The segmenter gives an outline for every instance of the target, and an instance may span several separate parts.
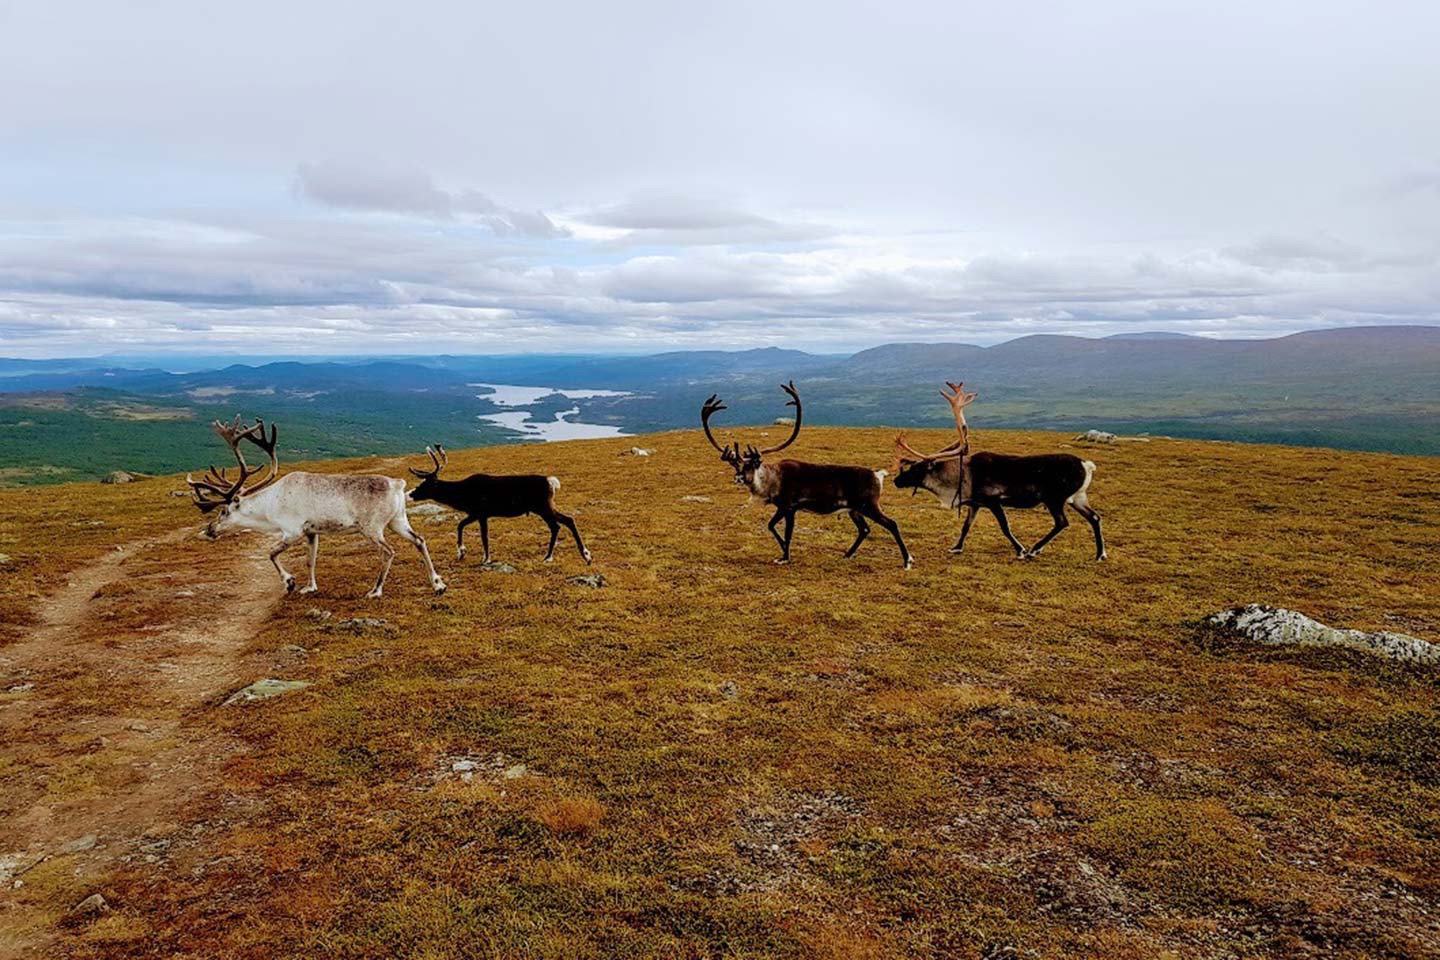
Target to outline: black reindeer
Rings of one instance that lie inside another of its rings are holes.
[[[515,517],[532,513],[538,515],[549,527],[550,539],[544,561],[552,562],[560,527],[565,526],[571,533],[582,557],[588,565],[592,558],[572,518],[555,509],[554,494],[560,488],[560,481],[555,476],[474,474],[460,481],[443,481],[438,478],[448,459],[443,446],[426,447],[434,465],[431,471],[409,468],[422,481],[408,495],[414,501],[432,500],[465,514],[457,528],[457,553],[461,560],[467,555],[463,538],[466,525],[479,521],[485,564],[491,560],[488,538],[488,520],[493,517]]]

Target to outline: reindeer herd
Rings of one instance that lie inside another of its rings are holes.
[[[237,461],[235,475],[213,465],[201,479],[186,475],[194,503],[209,519],[202,532],[210,540],[233,530],[249,530],[279,537],[269,555],[288,592],[297,589],[297,579],[280,562],[281,553],[305,539],[308,549],[307,581],[299,593],[314,592],[320,533],[358,533],[374,543],[382,563],[368,598],[380,597],[396,551],[383,539],[387,528],[412,544],[421,555],[434,592],[443,594],[447,585],[436,571],[425,539],[408,524],[406,481],[385,476],[320,474],[297,471],[280,476],[276,446],[278,429],[260,419],[247,427],[238,415],[233,422],[212,424]],[[949,552],[961,553],[978,510],[990,511],[1020,560],[1032,559],[1068,526],[1067,505],[1089,523],[1094,535],[1097,561],[1107,558],[1100,518],[1087,499],[1096,464],[1064,453],[1023,456],[986,452],[971,453],[965,409],[978,395],[964,392],[961,383],[948,381],[942,394],[950,405],[958,437],[936,453],[921,454],[897,434],[892,464],[897,488],[931,492],[945,508],[965,512],[959,538]],[[790,459],[765,460],[793,444],[801,431],[804,409],[793,381],[782,386],[794,411],[792,434],[780,444],[762,449],[735,441],[722,446],[712,434],[711,417],[726,408],[715,394],[707,398],[699,414],[704,435],[733,473],[733,481],[776,509],[767,526],[782,550],[776,563],[788,563],[796,513],[801,511],[829,515],[845,509],[856,528],[856,538],[843,556],[853,557],[876,523],[894,538],[906,570],[914,565],[898,526],[880,507],[883,484],[890,471],[850,465],[819,464]],[[561,485],[555,476],[475,474],[457,481],[440,479],[448,459],[443,446],[426,447],[431,469],[409,469],[421,481],[407,494],[410,501],[435,501],[463,514],[456,531],[458,559],[465,558],[464,528],[479,522],[484,563],[490,561],[489,519],[535,514],[548,526],[550,538],[544,562],[552,562],[561,527],[568,530],[587,565],[592,558],[572,517],[556,509],[555,496]],[[1031,547],[1025,547],[1010,531],[1005,509],[1046,507],[1055,526]],[[244,457],[246,442],[266,454],[268,465],[252,468]]]

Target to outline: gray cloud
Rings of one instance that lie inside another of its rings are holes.
[[[446,219],[461,217],[480,223],[497,233],[552,238],[567,236],[569,232],[556,225],[544,212],[518,210],[502,206],[486,195],[477,191],[447,191],[439,189],[428,174],[416,169],[379,169],[331,161],[323,164],[300,163],[296,176],[297,191],[303,197],[335,208],[422,216]]]

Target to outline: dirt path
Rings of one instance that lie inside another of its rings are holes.
[[[248,664],[241,655],[280,598],[277,579],[253,539],[201,543],[189,529],[129,544],[72,573],[66,585],[44,601],[42,624],[20,643],[0,649],[0,875],[0,958],[47,956],[55,949],[65,916],[96,889],[97,878],[118,863],[163,861],[188,835],[180,825],[196,820],[213,803],[216,773],[241,746],[207,728],[202,718],[226,693],[255,679],[261,664]]]

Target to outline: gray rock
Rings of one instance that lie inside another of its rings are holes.
[[[1430,642],[1403,634],[1386,631],[1365,632],[1360,630],[1332,628],[1295,611],[1258,604],[1250,604],[1214,614],[1206,619],[1208,623],[1255,643],[1272,646],[1303,646],[1338,647],[1366,652],[1401,662],[1428,664],[1440,664],[1440,648]]]
[[[621,452],[621,456],[626,456],[647,457],[654,453],[653,449],[647,448],[633,447]]]
[[[6,554],[0,553],[0,566],[7,565],[12,562],[12,558]]]
[[[720,685],[720,691],[723,697],[728,700],[733,700],[739,697],[739,687],[737,683],[732,680],[728,680]]]
[[[567,577],[566,583],[596,589],[606,586],[607,581],[603,574],[597,573]]]
[[[1094,443],[1101,443],[1108,444],[1115,443],[1118,439],[1116,434],[1098,430],[1092,429],[1084,432],[1072,438],[1077,441],[1084,441]]]
[[[319,608],[310,608],[305,615],[309,620],[320,622],[328,621],[332,616],[331,611]]]
[[[59,853],[63,855],[76,853],[86,851],[94,848],[98,842],[98,837],[94,834],[88,834],[65,844],[59,849]]]
[[[518,779],[526,775],[528,771],[528,766],[522,763],[513,765],[505,769],[503,775],[504,779]]]
[[[490,572],[502,574],[513,574],[518,572],[515,567],[505,562],[498,561],[482,562],[479,568],[485,572]]]
[[[708,503],[712,502],[712,498],[702,495],[685,495],[680,498],[681,502]]]
[[[786,417],[778,417],[773,420],[773,425],[778,426],[794,426],[795,421],[794,418]]]
[[[13,878],[17,878],[45,860],[45,854],[16,852],[18,853],[0,854],[0,885],[9,883]]]
[[[26,683],[15,684],[8,688],[7,692],[13,694],[21,694],[31,692],[34,688],[33,682],[24,682]]]
[[[95,893],[83,899],[72,908],[71,916],[87,916],[102,913],[109,910],[109,905],[101,894]]]
[[[192,492],[188,490],[170,490],[169,496],[178,498],[181,497],[188,497],[192,495]]]
[[[142,475],[136,474],[121,470],[117,470],[111,472],[101,479],[101,483],[106,484],[123,484],[130,483],[142,478]]]
[[[266,700],[310,686],[308,681],[287,680],[265,678],[237,691],[224,701],[225,706],[238,705]]]
[[[468,759],[462,759],[453,762],[451,766],[452,771],[461,773],[468,772],[472,772],[477,769],[478,764],[474,760]]]
[[[279,653],[284,656],[295,658],[302,658],[308,655],[308,650],[302,646],[294,644],[284,644],[279,649]]]

